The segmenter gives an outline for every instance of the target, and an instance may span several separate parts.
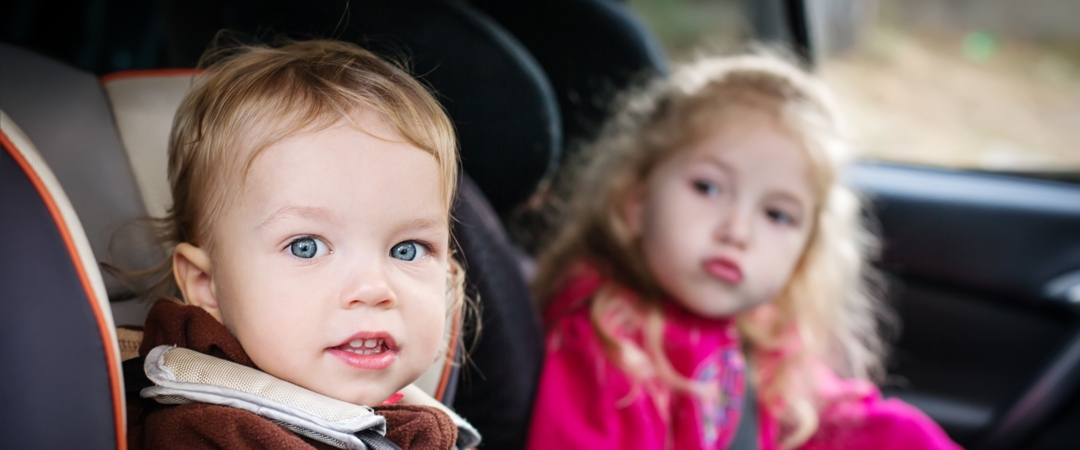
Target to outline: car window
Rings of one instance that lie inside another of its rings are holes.
[[[816,69],[833,89],[855,133],[855,143],[865,159],[914,164],[1047,176],[1080,181],[1080,52],[1080,2],[1073,0],[827,0],[806,2]],[[634,0],[627,2],[648,23],[676,59],[689,57],[695,49],[730,51],[754,38],[762,3],[782,4],[779,0],[756,2],[741,0]]]

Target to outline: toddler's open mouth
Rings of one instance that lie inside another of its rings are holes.
[[[355,339],[343,345],[336,347],[337,349],[362,355],[372,355],[384,352],[390,350],[383,339],[374,338],[372,339]]]
[[[399,351],[393,338],[388,333],[358,333],[342,344],[327,349],[327,351],[340,359],[347,364],[358,369],[371,370],[381,370],[387,368],[397,359]]]

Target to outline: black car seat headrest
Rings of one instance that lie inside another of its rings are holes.
[[[38,150],[5,111],[0,111],[0,228],[0,234],[7,238],[0,256],[0,294],[5,312],[0,315],[0,401],[5,411],[0,415],[0,431],[6,448],[60,448],[111,449],[126,448],[125,415],[119,353],[106,290],[87,239],[74,208]]]
[[[95,76],[26,50],[0,42],[0,108],[22,127],[68,194],[84,226],[94,254],[99,260],[127,270],[146,269],[161,261],[165,254],[156,246],[153,232],[142,219],[147,213],[139,189],[134,180],[127,156],[118,138],[105,93]],[[106,272],[105,283],[110,299],[122,300],[132,297],[132,290]],[[125,309],[119,306],[115,312],[124,324],[129,321]],[[118,304],[135,305],[131,301]]]
[[[453,232],[465,260],[469,295],[480,300],[482,328],[477,342],[474,329],[464,334],[463,344],[468,351],[453,407],[481,431],[486,448],[501,449],[524,448],[534,396],[543,357],[542,331],[526,281],[521,269],[516,248],[511,243],[499,219],[478,188],[466,176],[460,182],[453,213],[455,220]]]
[[[358,43],[385,57],[406,61],[414,74],[431,86],[453,120],[458,133],[464,170],[477,184],[500,214],[508,211],[532,194],[541,179],[553,171],[562,137],[558,106],[544,73],[524,48],[499,26],[464,3],[452,0],[414,0],[343,2],[336,0],[295,1],[283,0],[225,0],[207,4],[173,0],[163,2],[169,41],[179,63],[193,66],[218,29],[228,29],[270,41],[283,37],[295,39],[330,38]]]
[[[520,41],[540,64],[553,86],[559,105],[566,148],[573,148],[574,144],[593,139],[610,112],[612,100],[625,89],[649,77],[668,73],[666,58],[658,40],[622,3],[609,0],[469,0],[471,4],[496,20]]]

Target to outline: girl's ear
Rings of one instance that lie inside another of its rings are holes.
[[[629,234],[628,238],[633,239],[641,235],[644,221],[645,195],[645,188],[643,184],[639,183],[629,189],[627,195],[622,204],[621,212]]]
[[[173,268],[174,276],[183,298],[187,304],[202,308],[220,322],[222,321],[219,305],[216,298],[215,287],[213,280],[211,262],[209,256],[205,250],[187,243],[180,243],[175,248],[173,254]]]

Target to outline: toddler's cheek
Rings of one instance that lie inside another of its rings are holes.
[[[444,349],[443,349],[446,338],[446,325],[447,321],[444,314],[438,316],[429,318],[421,329],[423,333],[419,337],[423,342],[424,354],[421,361],[426,362],[422,370],[426,370],[428,365],[434,361]]]
[[[426,292],[423,297],[413,302],[408,309],[403,309],[403,318],[407,324],[411,346],[417,353],[415,361],[419,365],[424,366],[419,369],[421,373],[434,361],[442,349],[447,325],[447,304],[445,286],[445,281],[443,287],[432,292]]]

